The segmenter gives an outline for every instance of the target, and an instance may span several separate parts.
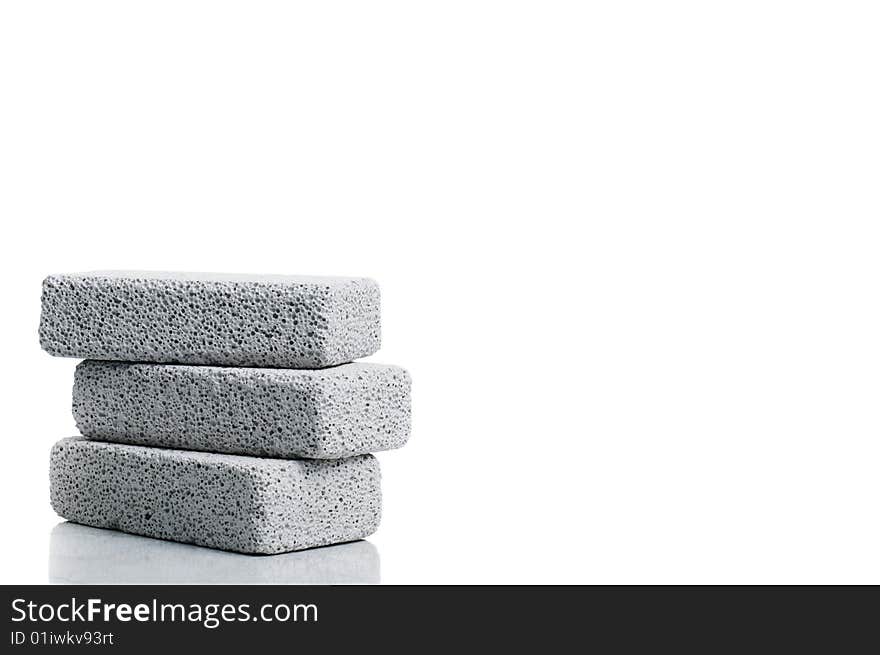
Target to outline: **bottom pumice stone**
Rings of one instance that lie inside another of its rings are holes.
[[[286,460],[175,450],[99,442],[73,437],[57,442],[51,451],[50,478],[52,507],[59,515],[74,522],[141,535],[245,553],[274,554],[366,538],[377,529],[381,515],[380,469],[372,454],[333,460]]]

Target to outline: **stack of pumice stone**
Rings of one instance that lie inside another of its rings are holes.
[[[272,554],[355,540],[374,533],[382,513],[379,464],[370,453],[404,446],[410,434],[410,376],[402,367],[352,361],[375,353],[380,345],[379,287],[370,279],[107,271],[51,276],[43,282],[40,340],[42,348],[52,355],[85,359],[76,367],[72,411],[82,436],[62,440],[52,448],[50,470],[52,507],[63,518],[82,524],[245,553]]]

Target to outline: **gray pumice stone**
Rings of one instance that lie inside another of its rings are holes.
[[[365,363],[352,363],[324,369],[303,370],[175,365],[87,360],[77,365],[73,390],[73,413],[78,429],[86,438],[132,444],[282,458],[339,458],[402,447],[410,435],[410,377],[406,370],[396,366]]]
[[[249,555],[166,541],[64,521],[55,526],[51,533],[49,547],[49,584],[56,584],[378,584],[380,580],[380,557],[375,545],[363,540],[265,557]]]
[[[53,509],[63,518],[90,526],[117,529],[129,533],[245,553],[272,554],[361,539],[373,533],[379,525],[381,510],[380,473],[378,463],[372,455],[332,460],[282,460],[132,446],[69,438],[55,443],[50,456],[50,496]]]
[[[41,319],[39,331],[41,347],[52,355],[89,359],[241,366],[295,368],[318,368],[340,364],[374,354],[380,346],[380,300],[378,284],[368,278],[245,275],[124,271],[100,271],[47,277],[43,282]]]

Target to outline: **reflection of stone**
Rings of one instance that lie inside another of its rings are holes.
[[[65,522],[55,526],[50,536],[49,583],[56,584],[209,584],[215,583],[262,584],[336,584],[357,583],[378,584],[380,577],[380,559],[377,549],[366,540],[278,555],[246,555],[165,541]]]

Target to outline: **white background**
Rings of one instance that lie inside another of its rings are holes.
[[[384,524],[370,540],[380,552],[382,582],[777,583],[880,583],[880,276],[880,38],[880,11],[873,2],[318,2],[7,2],[0,4],[0,220],[2,224],[2,417],[0,582],[46,582],[49,533],[58,520],[48,505],[48,453],[52,442],[75,432],[69,406],[74,360],[51,358],[37,346],[40,282],[49,273],[110,268],[372,276],[383,288],[384,346],[371,360],[405,365],[414,376],[413,435],[406,449],[382,454],[385,498]]]

